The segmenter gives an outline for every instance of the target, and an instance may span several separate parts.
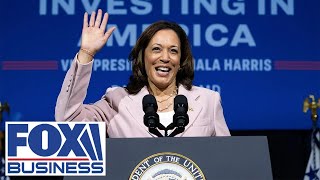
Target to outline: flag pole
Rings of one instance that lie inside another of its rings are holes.
[[[316,155],[317,149],[320,149],[320,142],[317,136],[319,131],[318,122],[318,116],[317,111],[319,107],[320,109],[320,98],[319,98],[317,103],[314,96],[314,95],[309,95],[309,97],[304,100],[303,108],[303,112],[306,113],[310,108],[311,114],[312,124],[311,143],[311,152],[309,162],[307,167],[307,171],[305,175],[309,177],[309,179],[318,178],[319,178],[317,174],[319,170],[317,166],[317,163],[319,163],[319,160],[315,159],[319,156]]]

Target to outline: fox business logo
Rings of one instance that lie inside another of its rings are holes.
[[[106,172],[105,167],[105,144],[106,132],[105,123],[88,123],[90,122],[82,123],[38,122],[6,122],[6,145],[7,149],[6,154],[6,175],[11,176],[28,175],[33,176],[37,175],[64,176],[105,176]]]

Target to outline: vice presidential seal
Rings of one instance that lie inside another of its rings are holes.
[[[180,154],[169,152],[162,153],[158,153],[150,156],[145,159],[138,164],[132,172],[130,176],[129,180],[205,180],[205,176],[199,167],[190,159]]]

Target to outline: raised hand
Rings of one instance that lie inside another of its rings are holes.
[[[97,15],[96,12],[92,12],[89,22],[88,21],[88,15],[87,11],[84,15],[83,21],[83,25],[81,41],[81,50],[79,51],[78,58],[81,63],[86,63],[90,62],[93,58],[93,57],[106,43],[108,39],[112,33],[114,31],[115,27],[110,28],[105,32],[108,20],[108,13],[104,13],[103,20],[102,17],[102,11],[103,10],[99,9]],[[102,23],[101,21],[102,18]]]

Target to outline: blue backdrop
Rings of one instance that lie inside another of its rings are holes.
[[[258,0],[254,1],[234,0],[117,0],[32,0],[26,1],[12,0],[8,1],[2,0],[0,4],[1,21],[0,30],[0,102],[8,101],[11,106],[11,115],[5,119],[16,120],[54,120],[54,107],[66,72],[72,59],[79,49],[83,13],[95,11],[99,8],[110,13],[109,26],[118,26],[106,46],[96,57],[93,73],[85,102],[90,103],[100,99],[108,86],[122,86],[126,84],[131,70],[127,57],[137,38],[146,26],[157,20],[169,20],[177,22],[183,27],[188,34],[191,43],[195,61],[195,84],[203,86],[220,92],[226,120],[231,129],[306,129],[312,127],[309,115],[302,113],[303,100],[310,94],[320,95],[320,22],[320,0],[314,0],[301,1],[295,0]]]

